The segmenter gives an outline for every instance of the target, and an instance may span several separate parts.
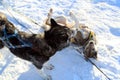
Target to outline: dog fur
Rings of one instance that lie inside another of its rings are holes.
[[[61,16],[55,16],[54,19],[56,22],[58,24],[62,26],[65,26],[69,28],[73,27],[74,23],[75,22],[69,22],[66,17],[62,15],[63,16],[59,15]],[[50,25],[50,19],[51,19],[53,15],[53,11],[52,7],[49,11],[48,16],[47,14],[47,19],[45,21],[43,25],[45,25],[42,27],[46,30],[49,30],[50,28],[51,23]]]
[[[65,18],[67,17],[61,16],[57,16],[55,19],[55,20],[58,24],[63,25],[71,29],[72,32],[71,37],[74,37],[72,38],[71,38],[71,42],[76,45],[81,46],[83,46],[83,50],[84,56],[86,60],[89,58],[95,58],[96,60],[97,56],[97,45],[96,34],[93,32],[95,31],[93,31],[89,28],[83,24],[80,24],[78,20],[75,15],[71,12],[70,11],[70,16],[75,23],[68,23],[67,19]],[[46,24],[49,25],[50,25],[50,20],[52,16],[53,12],[53,11],[51,8],[48,14],[48,17],[46,21]],[[92,37],[90,39],[90,33],[92,33]]]
[[[50,18],[49,21],[50,19],[50,28],[47,32],[46,30],[45,33],[44,37],[41,36],[41,34],[30,34],[23,32],[22,32],[18,30],[16,28],[12,23],[8,21],[4,13],[0,13],[0,37],[3,37],[4,36],[3,27],[4,25],[6,30],[7,35],[15,34],[14,33],[16,29],[18,32],[18,37],[19,35],[20,39],[27,43],[28,42],[32,44],[32,47],[28,47],[14,48],[9,48],[10,51],[15,55],[21,58],[29,61],[33,63],[37,68],[37,69],[41,69],[42,68],[44,63],[48,61],[50,57],[54,55],[56,52],[57,51],[63,49],[63,48],[68,46],[69,43],[68,42],[69,39],[71,34],[71,30],[65,26],[59,25],[55,20]],[[20,43],[17,38],[13,37],[8,40],[14,45],[19,45]],[[51,80],[51,77],[44,74],[41,74],[44,79],[47,80]],[[0,42],[0,48],[3,48],[4,46],[4,44],[1,40]],[[5,23],[2,23],[3,22]]]
[[[73,24],[74,23],[68,24],[66,18],[63,16],[56,17],[54,21],[54,19],[52,19],[53,10],[51,8],[49,12],[43,28],[45,29],[45,31],[44,36],[40,34],[30,34],[20,31],[10,22],[9,22],[4,14],[5,13],[0,13],[0,37],[4,36],[3,31],[3,25],[5,26],[7,34],[8,35],[14,34],[15,30],[17,30],[19,35],[20,39],[27,43],[27,42],[32,44],[32,47],[28,47],[14,48],[9,48],[10,51],[15,55],[21,58],[29,61],[33,63],[39,70],[42,69],[40,73],[41,73],[42,77],[46,80],[51,80],[51,77],[45,74],[43,74],[44,72],[42,68],[44,63],[48,61],[51,56],[52,56],[58,51],[66,47],[70,44],[70,42],[69,40],[76,45],[83,46],[83,52],[86,60],[91,57],[96,59],[97,57],[97,51],[96,44],[97,44],[96,40],[96,36],[97,35],[93,34],[91,39],[89,39],[89,35],[91,31],[87,26],[79,24],[78,20],[77,19],[73,14],[74,13],[70,13],[71,18],[75,21],[74,27]],[[12,44],[15,45],[19,45],[21,44],[18,40],[17,38],[13,37],[9,39]],[[4,45],[2,41],[0,39],[0,49],[4,47]],[[49,27],[49,29],[45,28],[48,27]],[[93,30],[92,32],[94,33]]]
[[[96,34],[93,32],[95,31],[93,31],[89,28],[86,26],[82,24],[80,24],[75,15],[71,12],[70,15],[72,19],[76,22],[74,26],[74,28],[77,28],[75,29],[76,33],[75,35],[72,39],[71,37],[71,42],[76,45],[81,46],[83,46],[83,51],[85,59],[88,60],[88,58],[93,58],[97,59],[97,43]]]
[[[70,11],[70,16],[75,23],[68,23],[67,19],[63,16],[59,16],[55,18],[56,22],[61,25],[65,25],[66,27],[70,28],[72,32],[71,37],[74,37],[72,38],[71,38],[71,42],[75,44],[75,45],[82,46],[83,46],[83,52],[86,60],[89,58],[95,58],[96,60],[97,56],[97,45],[96,34],[93,32],[95,31],[93,31],[89,28],[83,24],[80,24],[78,20],[75,15],[71,12]],[[48,14],[48,19],[46,20],[46,24],[49,25],[50,25],[50,18],[52,17],[53,11],[51,8]],[[89,34],[92,33],[92,36]],[[72,40],[73,38],[73,42]]]

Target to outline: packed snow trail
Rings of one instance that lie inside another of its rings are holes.
[[[22,25],[16,18],[13,14],[12,15],[13,10],[11,8],[10,10],[9,10],[6,6],[5,8],[5,4],[2,4],[3,6],[8,12],[16,21],[16,22],[27,29],[26,26]],[[98,67],[96,67],[98,66],[89,59],[87,60],[98,69],[108,80],[112,80]],[[39,26],[40,26],[40,25],[31,19],[26,16],[24,16],[26,19]],[[80,53],[82,52],[79,51],[80,49],[77,50],[76,48],[76,50]],[[74,1],[72,5],[71,3],[71,7],[74,3]],[[29,30],[32,34],[33,32]],[[10,11],[11,9],[12,10],[12,12]],[[19,13],[18,13],[19,15],[21,14]],[[23,17],[23,15],[20,16]],[[14,12],[15,12],[16,11],[14,11]]]
[[[112,80],[99,68],[94,62],[93,63],[91,59],[86,60],[89,62],[99,70],[108,80]],[[74,48],[77,52],[81,54],[83,53],[81,53],[80,48],[75,49],[76,48]],[[82,55],[82,56],[83,56],[84,55]]]
[[[53,1],[45,0],[47,1],[31,0],[20,0],[16,1],[10,0],[4,0],[4,1],[9,3],[9,7],[24,14],[37,22],[37,23],[42,24],[45,19],[48,12],[50,8],[53,8],[54,12],[54,16],[63,15],[67,16],[68,17],[67,11],[73,11],[76,15],[81,23],[85,24],[95,31],[98,37],[98,60],[91,59],[101,70],[105,72],[108,77],[112,80],[120,80],[120,52],[119,54],[120,48],[120,22],[120,11],[119,7],[113,6],[110,5],[104,2],[99,2],[95,4],[89,0],[84,1],[82,0],[74,1],[74,5],[71,0],[62,1],[60,0],[56,1],[52,0]],[[69,47],[68,47],[56,53],[48,62],[48,63],[52,63],[55,67],[56,68],[50,71],[45,71],[52,75],[53,79],[54,80],[107,80],[105,76],[94,67],[96,66],[91,65],[91,63],[85,61],[77,51]],[[42,80],[38,73],[37,73],[36,69],[32,64],[28,62],[18,58],[13,55],[10,51],[6,48],[0,50],[1,57],[0,60],[0,80]],[[38,33],[42,32],[42,28],[35,25],[29,21],[22,17],[14,13],[14,14],[21,23],[26,26],[31,30],[36,33]],[[0,6],[0,11],[4,12],[7,16],[10,21],[13,22],[15,26],[19,29],[24,31],[29,32],[15,21],[8,13],[4,8]],[[70,7],[71,4],[73,4],[71,8]]]

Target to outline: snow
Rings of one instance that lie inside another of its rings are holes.
[[[28,30],[24,27],[18,24],[7,11],[8,10],[4,9],[2,5],[0,5],[0,11],[6,13],[6,14],[8,18],[18,29],[29,32],[29,30],[31,31],[35,33],[39,33],[43,32],[42,28],[41,27],[30,22],[30,20],[29,20],[24,17],[20,15],[21,14],[24,15],[38,23],[42,26],[43,22],[45,19],[50,8],[53,8],[54,12],[53,17],[57,16],[62,15],[69,17],[69,12],[71,11],[75,13],[78,18],[79,22],[84,24],[90,27],[97,34],[98,40],[98,60],[90,59],[112,80],[120,80],[120,50],[120,8],[118,4],[119,2],[120,4],[119,0],[63,0],[33,0],[0,0],[5,4],[6,8],[12,9],[14,11],[21,13],[19,14],[13,12],[12,12],[21,23],[29,28],[30,29]],[[47,73],[51,75],[53,80],[108,80],[96,67],[89,62],[85,61],[82,55],[77,52],[76,50],[71,47],[68,47],[58,52],[53,56],[52,56],[48,62],[52,64],[56,67],[52,70],[46,70],[46,74]],[[15,56],[5,47],[4,48],[0,50],[0,80],[42,80],[42,79],[37,71],[37,69],[29,62],[21,59]],[[114,1],[114,6],[113,4]]]

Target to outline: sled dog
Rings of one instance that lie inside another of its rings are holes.
[[[5,46],[15,55],[18,57],[31,62],[40,72],[42,77],[46,80],[51,80],[51,76],[44,73],[43,66],[43,64],[49,60],[51,56],[52,56],[58,51],[68,46],[69,45],[69,41],[71,36],[70,36],[72,32],[71,31],[71,30],[64,25],[59,25],[54,19],[50,18],[49,17],[50,29],[45,31],[44,34],[44,36],[40,34],[29,34],[18,30],[11,22],[7,20],[7,18],[5,14],[0,12],[0,49],[1,49]],[[52,67],[54,66],[50,65],[51,68],[50,69],[54,68]]]
[[[96,33],[95,35],[94,31],[92,31],[89,27],[84,25],[85,24],[80,24],[78,20],[75,15],[71,12],[70,14],[71,18],[75,21],[75,25],[73,27],[77,29],[75,29],[76,33],[75,35],[72,39],[71,37],[71,42],[75,44],[76,45],[84,47],[83,48],[83,53],[86,60],[88,60],[88,58],[93,58],[97,59],[97,42]]]

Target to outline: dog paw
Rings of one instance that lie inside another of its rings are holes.
[[[46,78],[43,79],[46,80],[52,80],[52,77],[49,75],[48,74]]]
[[[54,66],[52,64],[48,64],[44,67],[48,70],[50,70],[54,69]]]
[[[53,13],[53,9],[51,7],[50,12],[51,13]]]
[[[51,8],[48,14],[48,17],[51,17],[53,12],[53,9]]]

